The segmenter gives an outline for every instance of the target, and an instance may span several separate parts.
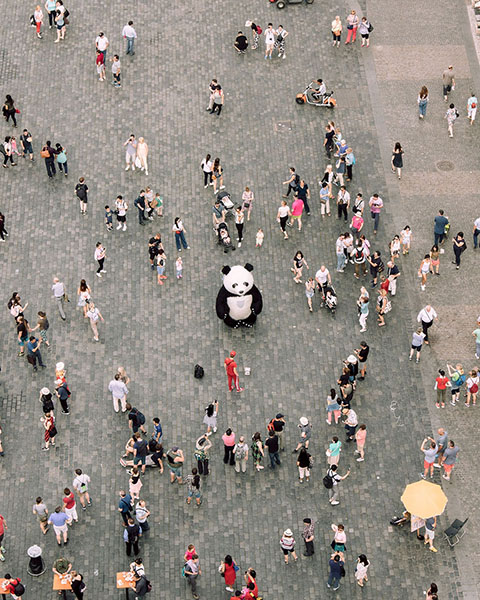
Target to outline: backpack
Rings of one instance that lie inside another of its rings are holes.
[[[333,488],[333,478],[327,473],[323,479],[323,484],[325,488],[329,489]]]
[[[274,419],[272,419],[267,425],[267,430],[270,434],[270,432],[275,432],[275,429],[273,423]]]
[[[17,596],[21,596],[23,595],[25,591],[25,587],[24,586],[20,581],[16,580],[15,579],[14,586],[14,594]]]
[[[300,178],[298,174],[296,174],[295,177],[294,182],[295,186],[298,186],[300,182]]]
[[[474,394],[478,392],[478,387],[477,383],[474,383],[471,387],[469,391],[470,393]]]
[[[373,25],[370,22],[368,25],[368,32],[371,33],[374,29]]]
[[[199,379],[203,378],[204,374],[204,370],[200,365],[196,364],[194,367],[194,377],[198,379]]]
[[[146,419],[145,418],[144,414],[137,410],[136,415],[138,423],[141,425],[145,424]]]
[[[258,35],[261,35],[263,31],[261,27],[257,25],[256,27],[256,31]]]
[[[48,319],[45,318],[44,329],[44,331],[47,331],[49,328],[49,323]]]

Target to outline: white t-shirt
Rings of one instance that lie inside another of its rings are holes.
[[[121,201],[116,201],[115,204],[116,208],[118,211],[118,215],[120,216],[124,216],[126,215],[127,205],[123,200]]]
[[[99,260],[104,254],[105,251],[103,247],[101,247],[95,249],[95,253],[94,256],[96,260]]]
[[[90,477],[83,473],[81,475],[77,475],[73,482],[73,488],[79,492],[84,492],[88,490],[88,484],[90,481]]]
[[[268,27],[265,31],[265,42],[268,46],[270,44],[274,44],[275,40],[275,33],[276,33],[274,29],[269,30]]]
[[[344,241],[339,238],[337,238],[336,243],[336,254],[341,255],[339,254],[343,254],[344,246]]]
[[[289,210],[290,210],[288,206],[285,206],[281,205],[278,210],[279,217],[283,218],[284,217],[288,216]]]
[[[329,275],[329,271],[326,267],[324,271],[323,272],[320,268],[316,273],[315,278],[318,282],[322,284],[322,285],[325,284]]]
[[[480,230],[480,217],[478,218],[474,221],[474,225],[477,230]]]
[[[211,160],[207,161],[204,158],[201,164],[202,168],[205,173],[211,173],[212,171],[213,162]]]
[[[101,51],[103,51],[106,49],[109,42],[106,36],[101,36],[103,37],[97,36],[96,40],[95,40],[97,48]]]
[[[86,312],[87,316],[91,321],[96,322],[99,320],[99,312],[97,308],[95,307],[94,309],[90,309],[87,313]]]

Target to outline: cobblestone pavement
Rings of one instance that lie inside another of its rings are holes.
[[[200,597],[225,597],[217,566],[224,555],[231,552],[242,569],[255,565],[263,597],[325,598],[331,522],[344,522],[348,534],[347,574],[337,598],[418,598],[432,579],[438,582],[443,598],[476,599],[475,536],[478,529],[474,467],[475,416],[461,417],[462,407],[435,414],[432,379],[440,365],[459,360],[472,367],[473,347],[470,334],[478,314],[477,281],[471,242],[460,273],[451,270],[449,246],[442,258],[442,274],[421,296],[415,273],[421,257],[430,247],[433,215],[442,204],[457,230],[471,231],[479,172],[476,127],[468,128],[463,108],[472,84],[479,85],[479,74],[464,8],[441,0],[436,5],[437,24],[422,31],[421,45],[410,23],[429,18],[421,3],[402,3],[402,8],[361,3],[375,27],[370,50],[331,47],[329,28],[334,14],[346,15],[355,4],[288,6],[282,13],[265,1],[168,3],[158,15],[147,2],[138,2],[133,15],[127,3],[70,6],[71,23],[65,43],[53,44],[54,33],[47,29],[41,42],[28,26],[29,12],[22,3],[13,6],[1,0],[5,22],[0,67],[4,93],[11,93],[21,111],[17,136],[25,126],[32,132],[38,161],[2,172],[0,210],[6,214],[10,239],[2,247],[1,277],[4,305],[14,289],[30,304],[25,315],[33,324],[37,309],[48,311],[52,349],[43,353],[48,369],[35,375],[19,357],[9,314],[2,310],[2,369],[0,403],[6,455],[1,463],[0,511],[8,521],[5,568],[27,581],[27,598],[54,598],[49,571],[37,580],[28,579],[26,549],[35,542],[42,546],[48,569],[59,554],[52,533],[43,538],[30,510],[36,495],[42,495],[52,511],[77,466],[91,475],[93,504],[74,527],[66,555],[86,578],[88,598],[118,598],[114,573],[127,567],[115,494],[129,482],[118,461],[129,432],[123,417],[113,413],[107,386],[117,366],[123,363],[132,379],[129,398],[150,418],[160,415],[167,445],[181,445],[193,467],[194,441],[202,431],[203,408],[215,397],[220,401],[219,431],[213,438],[212,466],[200,509],[184,504],[185,489],[169,485],[166,474],[148,473],[141,493],[151,508],[152,535],[140,547],[157,599],[188,598],[190,593],[180,575],[184,548],[193,541],[200,553],[203,574],[199,582]],[[339,374],[339,365],[361,341],[354,305],[360,289],[350,272],[333,279],[341,301],[335,320],[318,306],[309,314],[302,287],[292,284],[289,268],[295,250],[303,250],[313,275],[322,262],[335,272],[334,240],[345,227],[333,217],[320,220],[317,189],[325,164],[322,148],[324,122],[331,116],[340,126],[358,158],[350,191],[379,192],[386,204],[377,240],[367,219],[367,234],[381,251],[408,218],[415,233],[413,251],[401,264],[400,290],[384,330],[376,330],[372,311],[366,336],[371,348],[370,374],[355,395],[355,409],[368,428],[366,462],[356,463],[352,449],[345,448],[339,471],[353,470],[342,486],[341,505],[330,507],[322,482],[325,446],[333,431],[324,420],[324,398]],[[387,521],[401,510],[400,496],[405,485],[419,478],[421,439],[443,423],[462,449],[461,461],[450,486],[434,473],[449,497],[448,510],[440,519],[437,555],[429,552],[405,531],[392,530]],[[210,223],[211,189],[203,190],[199,163],[207,151],[223,160],[226,188],[237,201],[245,184],[253,188],[256,199],[243,246],[226,259],[214,242]],[[280,470],[237,475],[222,463],[220,432],[229,426],[248,438],[280,410],[287,416],[287,447]],[[252,262],[256,281],[264,296],[264,309],[253,331],[230,331],[218,321],[213,310],[223,264]],[[70,416],[58,415],[58,450],[41,454],[39,388],[53,385],[55,362],[66,363],[73,396]],[[290,164],[313,186],[312,216],[284,242],[274,219]],[[230,45],[247,18],[284,25],[289,32],[286,61],[264,61],[262,48],[237,57]],[[307,515],[316,520],[316,556],[284,567],[278,541],[284,528],[291,527],[301,548],[300,526]],[[417,311],[429,300],[441,317],[419,368],[406,360]],[[110,40],[108,55],[122,53],[123,86],[119,91],[95,78],[94,38],[101,29]],[[292,450],[297,438],[296,422],[305,414],[315,427],[311,450],[316,459],[310,485],[299,485]],[[339,105],[334,114],[294,103],[295,94],[311,79],[321,75],[335,91]],[[440,74],[448,63],[455,64],[458,85],[453,97],[463,110],[453,140],[447,139],[440,85]],[[75,304],[75,290],[84,276],[105,319],[97,345]],[[165,195],[165,218],[140,228],[132,201],[145,184]],[[150,176],[124,171],[123,143],[131,132],[145,137],[150,147]],[[45,138],[67,147],[70,173],[49,182],[38,153]],[[148,264],[147,239],[157,230],[162,233],[169,262],[167,285],[158,287]],[[131,201],[127,232],[105,232],[102,207],[121,193]],[[182,215],[191,251],[184,252],[184,279],[172,279],[175,250],[170,226],[177,215]],[[235,347],[246,390],[240,397],[227,395],[222,359]],[[449,519],[471,517],[468,535],[454,552],[439,538]],[[210,77],[217,76],[227,95],[221,117],[205,113]],[[50,296],[52,276],[62,277],[72,298],[62,323]],[[391,146],[398,138],[406,147],[403,181],[393,180],[389,165]],[[371,561],[369,582],[362,591],[354,581],[354,558],[363,551]],[[81,217],[72,189],[82,174],[90,188],[88,216]],[[132,17],[139,36],[134,58],[125,56],[121,28]],[[432,92],[426,121],[418,124],[415,95],[424,82]],[[98,239],[107,246],[106,275],[97,281],[93,253]],[[265,232],[264,247],[255,250],[255,233],[260,226]],[[193,379],[193,365],[198,362],[206,369],[203,381]],[[439,160],[451,161],[452,172],[439,172]]]

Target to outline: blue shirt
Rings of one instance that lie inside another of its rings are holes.
[[[360,306],[360,310],[361,314],[368,314],[369,312],[369,302],[365,302],[367,303],[361,303]]]
[[[48,523],[51,523],[55,526],[60,527],[64,525],[66,525],[65,524],[69,518],[66,514],[67,513],[62,512],[58,513],[54,512],[49,515]]]
[[[118,506],[121,510],[123,514],[131,510],[132,499],[130,495],[130,494],[127,493],[124,497],[120,499]]]
[[[447,218],[446,217],[441,215],[437,215],[434,220],[435,225],[434,226],[434,233],[440,234],[444,234],[445,230],[445,225],[449,222]]]
[[[29,341],[27,344],[27,350],[28,354],[35,354],[35,350],[37,350],[38,346],[38,340],[34,340],[36,341]]]
[[[344,563],[344,562],[340,560],[338,562],[332,559],[329,560],[330,572],[334,577],[339,579],[341,576],[341,568],[343,567]]]
[[[159,442],[161,440],[162,436],[162,427],[160,423],[154,425],[154,431],[152,437]]]

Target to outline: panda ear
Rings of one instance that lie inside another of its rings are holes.
[[[223,267],[221,272],[225,275],[226,275],[231,271],[231,267],[227,265]]]
[[[245,265],[245,269],[250,272],[253,271],[254,267],[249,263],[246,263]]]

